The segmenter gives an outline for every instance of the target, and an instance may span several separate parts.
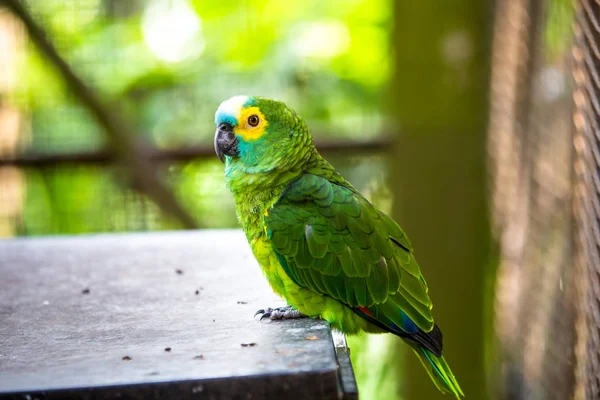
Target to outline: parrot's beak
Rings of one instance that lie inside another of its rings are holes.
[[[228,123],[222,123],[218,125],[215,135],[214,145],[215,151],[219,159],[224,163],[225,155],[232,157],[237,157],[239,153],[237,147],[237,139],[233,131],[233,126]]]

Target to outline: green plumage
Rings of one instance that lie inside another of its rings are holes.
[[[433,329],[432,305],[427,293],[427,288],[410,251],[410,243],[400,228],[352,188],[306,172],[290,185],[264,218],[267,235],[287,274],[298,285],[329,296],[352,307],[362,306],[379,310],[382,304],[389,301],[398,305],[422,331],[428,332]],[[402,327],[402,314],[393,312],[392,322]],[[343,292],[330,288],[345,287]],[[335,274],[325,273],[331,269]]]
[[[428,289],[413,254],[412,245],[398,224],[371,204],[326,161],[317,153],[303,120],[281,102],[260,98],[233,98],[240,104],[240,111],[232,107],[233,99],[223,103],[217,112],[216,123],[232,123],[236,137],[237,153],[226,157],[225,175],[236,202],[236,211],[253,251],[273,289],[304,314],[326,319],[334,326],[349,334],[361,331],[394,333],[407,341],[418,355],[436,386],[443,392],[449,392],[458,397],[463,393],[442,355],[442,333],[434,323]],[[237,121],[245,110],[254,107],[261,112],[257,115],[267,122],[264,131],[256,131],[244,121]]]

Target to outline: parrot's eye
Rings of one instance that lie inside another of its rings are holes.
[[[253,127],[255,127],[259,125],[260,120],[258,116],[256,115],[251,115],[247,120],[249,125]]]

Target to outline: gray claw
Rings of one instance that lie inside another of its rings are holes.
[[[259,320],[261,321],[265,318],[270,318],[272,314],[271,315],[270,309],[262,315]]]
[[[282,307],[262,309],[257,311],[254,316],[262,314],[260,318],[261,322],[264,318],[268,318],[272,320],[305,318],[306,316],[291,306],[285,306],[287,307]]]

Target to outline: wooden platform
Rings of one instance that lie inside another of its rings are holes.
[[[356,385],[343,339],[336,349],[328,324],[320,320],[260,321],[252,316],[258,308],[285,304],[273,294],[262,275],[241,232],[230,230],[106,235],[5,240],[0,242],[0,398],[89,399],[186,399],[191,398],[214,399],[357,399]]]

